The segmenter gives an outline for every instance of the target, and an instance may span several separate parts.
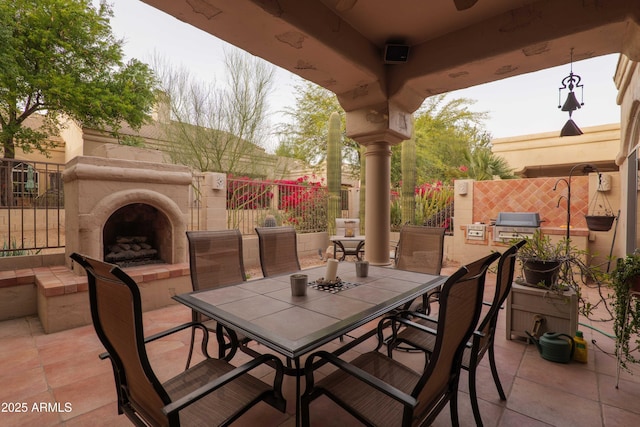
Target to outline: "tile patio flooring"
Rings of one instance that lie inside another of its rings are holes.
[[[506,402],[499,401],[486,361],[479,370],[479,391],[481,412],[486,426],[640,426],[640,368],[636,368],[635,376],[623,372],[619,390],[615,388],[615,359],[612,355],[614,344],[613,340],[595,330],[581,326],[589,345],[589,364],[571,363],[567,365],[546,361],[540,357],[535,347],[519,340],[505,340],[505,313],[500,314],[496,345],[499,372],[508,398]],[[36,316],[0,322],[0,426],[125,426],[130,424],[126,418],[116,414],[115,391],[110,364],[97,358],[103,350],[91,326],[45,335]],[[162,380],[182,370],[186,357],[189,334],[181,333],[178,337],[150,344],[148,348],[152,363]],[[260,403],[237,422],[236,426],[294,426],[294,418],[290,409],[284,414]],[[144,314],[146,334],[151,334],[190,320],[189,309],[176,305]],[[316,426],[346,426],[359,424],[328,400],[319,399],[311,406]],[[460,385],[459,407],[462,426],[474,425],[467,392],[467,374],[463,373]],[[417,367],[421,365],[419,354],[398,353],[398,358]],[[32,404],[48,403],[59,404],[58,412],[34,411]],[[289,377],[285,382],[285,395],[290,405],[293,401],[294,381]],[[448,408],[444,409],[434,426],[450,426]],[[27,403],[28,410],[24,413],[8,413],[14,403]],[[598,330],[610,331],[610,324],[593,323]],[[491,292],[496,276],[489,274],[487,292]],[[369,350],[375,343],[370,340],[358,349]],[[265,368],[260,374],[270,379],[270,368]],[[240,354],[236,359],[241,363],[247,356]],[[453,270],[445,268],[444,275]],[[355,357],[353,350],[347,357]]]

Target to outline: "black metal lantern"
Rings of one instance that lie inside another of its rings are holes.
[[[581,83],[581,77],[578,75],[573,73],[572,67],[573,57],[573,48],[571,49],[570,70],[570,74],[564,78],[561,83],[562,85],[559,89],[559,99],[558,108],[569,113],[569,119],[562,129],[560,135],[561,137],[566,136],[575,136],[580,135],[583,133],[572,119],[572,112],[584,106],[583,97],[583,86]],[[566,101],[562,105],[561,100],[561,94],[563,89],[568,89],[569,91]],[[574,91],[577,87],[581,89],[581,102],[578,101]]]

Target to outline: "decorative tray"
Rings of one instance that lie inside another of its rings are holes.
[[[323,277],[322,277],[308,283],[308,286],[314,289],[327,292],[334,293],[340,292],[340,291],[352,288],[360,285],[360,283],[347,282],[337,277],[335,281],[329,282],[325,281]]]

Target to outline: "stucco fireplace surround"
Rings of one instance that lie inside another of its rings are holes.
[[[69,255],[75,251],[101,260],[118,261],[135,250],[144,251],[143,262],[163,262],[169,264],[185,263],[187,255],[185,233],[187,229],[189,206],[189,187],[193,181],[188,167],[142,161],[86,156],[79,156],[69,162],[64,173],[66,221],[66,260],[68,268],[73,268]]]

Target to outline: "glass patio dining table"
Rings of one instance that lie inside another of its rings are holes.
[[[397,308],[444,283],[447,277],[399,270],[390,267],[370,266],[368,277],[356,277],[354,263],[340,262],[338,266],[338,276],[342,282],[341,287],[328,287],[316,286],[315,281],[325,275],[326,266],[310,268],[299,272],[308,275],[309,283],[305,296],[292,296],[289,275],[274,276],[245,282],[235,285],[177,295],[173,299],[252,339],[294,362],[294,368],[287,370],[288,375],[296,375],[296,425],[299,420],[300,377],[303,373],[300,367],[300,357]],[[343,346],[334,353],[341,354],[375,333],[376,328]]]

